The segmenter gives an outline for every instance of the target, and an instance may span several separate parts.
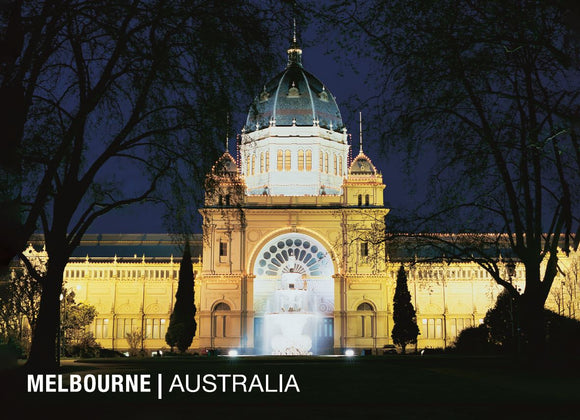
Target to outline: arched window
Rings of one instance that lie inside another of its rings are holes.
[[[298,169],[299,171],[303,171],[304,169],[304,152],[303,150],[299,150],[298,153]]]
[[[264,153],[262,153],[264,152],[260,153],[260,173],[263,173],[264,171]]]
[[[246,175],[250,175],[251,163],[251,157],[248,155],[246,158],[247,167],[246,168]]]
[[[366,194],[365,197],[365,206],[369,206],[370,204],[370,198],[369,194]]]
[[[270,168],[269,161],[269,151],[266,151],[265,158],[265,171],[268,172]]]
[[[343,176],[343,160],[342,156],[339,156],[339,176]]]
[[[324,157],[324,172],[327,173],[328,173],[329,169],[329,157],[327,152],[325,152]]]
[[[371,304],[367,302],[364,302],[357,306],[357,311],[372,311],[374,310]]]
[[[359,337],[374,337],[374,309],[371,304],[367,302],[363,302],[357,306],[357,311],[362,312],[359,319],[358,332]]]
[[[226,302],[221,302],[216,304],[213,310],[212,319],[212,333],[214,337],[226,337],[227,335],[228,318],[230,309],[230,307]]]
[[[362,206],[362,194],[359,194],[358,197],[358,206]]]
[[[277,169],[278,171],[282,171],[283,169],[283,152],[282,150],[278,150],[277,155]]]
[[[254,175],[255,173],[255,155],[252,155],[251,160],[251,175]]]
[[[337,156],[335,153],[333,158],[334,170],[334,175],[338,175],[338,169]]]
[[[306,171],[311,171],[312,169],[312,152],[311,150],[307,150],[306,153]]]
[[[286,150],[285,153],[285,169],[286,171],[290,171],[291,169],[291,152],[290,150]]]
[[[320,172],[322,172],[324,171],[323,158],[323,153],[324,152],[320,151],[319,158],[319,168]]]
[[[231,310],[229,305],[227,303],[223,302],[220,302],[214,306],[214,311],[229,311]]]

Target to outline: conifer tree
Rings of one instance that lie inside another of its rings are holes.
[[[196,308],[194,298],[194,275],[190,250],[189,241],[186,241],[185,247],[179,270],[179,279],[174,308],[170,318],[170,323],[165,337],[166,343],[172,348],[177,347],[182,354],[188,349],[192,342],[195,335],[197,326],[195,318]]]
[[[416,321],[416,313],[412,303],[410,294],[407,283],[407,276],[402,264],[397,275],[397,280],[393,303],[393,314],[394,324],[391,335],[393,342],[397,345],[401,346],[403,355],[405,353],[407,344],[416,344],[419,331]]]

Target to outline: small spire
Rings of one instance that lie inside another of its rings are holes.
[[[225,144],[226,148],[226,152],[229,152],[229,112],[226,116],[226,142]]]
[[[303,66],[301,62],[302,51],[298,45],[297,39],[296,20],[294,17],[293,22],[293,33],[291,45],[287,51],[288,55],[288,67],[294,64],[299,66]]]
[[[363,141],[362,122],[362,112],[359,111],[359,134],[360,140],[359,138],[360,144],[360,154],[363,154]]]

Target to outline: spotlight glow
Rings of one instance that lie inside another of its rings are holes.
[[[353,357],[355,353],[354,354],[354,350],[350,349],[346,349],[348,350],[345,350],[345,356],[349,357]]]
[[[238,351],[236,350],[229,350],[228,352],[228,356],[233,357],[239,356],[238,355]]]

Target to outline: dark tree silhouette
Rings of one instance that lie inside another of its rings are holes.
[[[418,233],[465,232],[473,234],[470,241],[458,243],[452,235],[426,238],[452,258],[476,261],[518,301],[521,327],[527,335],[526,354],[539,361],[544,347],[543,308],[558,270],[558,252],[576,249],[580,240],[580,95],[580,47],[577,34],[567,22],[570,17],[568,2],[521,0],[411,2],[403,0],[356,1],[336,1],[327,9],[332,23],[349,26],[339,46],[359,52],[376,64],[372,72],[379,94],[373,99],[377,128],[381,130],[384,146],[409,154],[408,167],[416,168],[419,158],[429,156],[431,180],[424,203],[401,214],[403,219],[399,231]],[[506,243],[510,255],[525,266],[525,289],[519,291],[498,262],[499,249],[491,256],[490,246],[498,246]]]
[[[94,221],[109,212],[138,202],[170,200],[175,190],[173,180],[187,177],[188,183],[202,185],[204,175],[221,152],[225,114],[253,93],[272,64],[271,47],[277,14],[269,13],[271,7],[282,7],[276,2],[235,1],[135,0],[130,2],[49,0],[23,1],[5,1],[0,8],[0,112],[0,123],[8,136],[2,136],[4,154],[0,158],[0,267],[5,270],[9,261],[18,254],[34,278],[42,285],[42,297],[27,367],[33,371],[57,368],[56,343],[59,320],[59,297],[64,269],[72,252]],[[46,273],[36,273],[22,251],[31,233],[43,232],[49,258]],[[170,186],[170,191],[160,191],[159,186]]]
[[[186,241],[185,247],[179,270],[179,279],[174,308],[170,318],[170,322],[166,334],[165,339],[167,343],[172,349],[176,346],[182,354],[189,348],[196,333],[197,325],[195,318],[196,313],[196,309],[194,297],[194,276],[192,261],[190,251],[189,241]]]
[[[402,353],[405,354],[407,344],[416,344],[419,331],[416,321],[416,313],[412,303],[410,294],[407,283],[407,276],[403,265],[401,265],[398,272],[395,292],[393,300],[393,315],[394,325],[391,334],[394,344],[401,346]]]

